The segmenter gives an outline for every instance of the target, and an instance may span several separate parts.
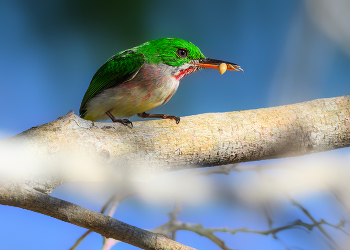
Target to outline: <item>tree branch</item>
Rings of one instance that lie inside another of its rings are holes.
[[[145,249],[165,249],[169,246],[185,249],[190,249],[165,237],[126,224],[110,217],[46,195],[63,182],[75,180],[113,180],[115,184],[123,181],[131,169],[136,169],[138,173],[144,171],[148,172],[171,171],[187,168],[218,165],[302,155],[350,146],[350,95],[334,98],[322,99],[296,104],[264,109],[199,115],[182,118],[180,125],[168,120],[135,122],[133,130],[120,124],[96,123],[81,119],[72,112],[50,123],[38,126],[0,142],[0,173],[2,177],[0,185],[0,204],[15,206],[44,214],[94,231],[108,238],[114,238]]]
[[[322,99],[296,104],[263,109],[224,113],[217,113],[183,117],[178,125],[169,120],[162,120],[135,122],[133,130],[120,124],[102,123],[94,123],[80,118],[71,112],[50,123],[34,127],[20,134],[0,142],[0,147],[6,147],[10,143],[20,141],[26,144],[32,153],[51,157],[73,151],[74,155],[81,154],[88,159],[95,157],[111,166],[126,169],[136,168],[151,172],[158,171],[171,171],[186,168],[220,165],[259,160],[302,155],[350,146],[350,96],[343,96],[334,98]]]
[[[104,205],[100,211],[101,214],[105,213],[105,212],[110,205],[112,205],[111,206],[107,214],[108,215],[112,217],[114,217],[113,216],[118,205],[125,199],[135,194],[133,193],[129,193],[122,195],[118,192],[114,194],[110,197],[110,198]],[[89,234],[93,232],[92,230],[89,230],[83,234],[75,243],[70,249],[71,250],[75,250],[78,246]],[[104,242],[103,245],[106,245],[106,241],[110,240],[112,238],[104,238]],[[113,245],[116,243],[115,241]]]
[[[5,185],[0,185],[0,204],[18,207],[26,209],[56,218],[57,219],[91,230],[98,233],[107,238],[113,238],[130,244],[143,249],[158,250],[168,250],[172,249],[185,250],[193,250],[193,248],[187,247],[160,234],[153,233],[127,224],[106,215],[92,211],[77,205],[28,188],[16,185]]]
[[[345,231],[341,228],[345,226],[345,222],[341,221],[336,225],[331,224],[322,219],[318,222],[314,221],[311,223],[306,223],[300,220],[297,220],[293,223],[288,225],[267,230],[252,230],[245,228],[234,229],[222,228],[204,228],[201,223],[196,224],[183,222],[178,220],[166,223],[160,226],[152,231],[163,234],[170,232],[181,230],[191,231],[200,235],[206,237],[215,243],[220,247],[225,250],[230,250],[221,239],[214,235],[215,232],[225,232],[233,234],[240,233],[250,233],[266,235],[271,235],[275,236],[279,232],[291,229],[298,228],[304,228],[310,231],[312,231],[314,227],[319,227],[322,225],[327,225],[340,230],[345,233]]]

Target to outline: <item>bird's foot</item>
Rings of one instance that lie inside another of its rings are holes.
[[[180,120],[180,117],[175,116],[171,115],[163,114],[149,114],[144,112],[142,113],[137,114],[139,117],[144,118],[156,118],[167,119],[171,119],[175,120],[176,124],[179,124]]]
[[[116,119],[112,122],[117,123],[115,122],[120,123],[130,128],[133,128],[133,123],[128,119]]]
[[[133,126],[132,122],[128,119],[117,119],[108,111],[105,113],[110,117],[114,124],[115,123],[120,123],[130,128],[133,128]]]

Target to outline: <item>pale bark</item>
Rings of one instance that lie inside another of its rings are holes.
[[[51,196],[32,189],[23,185],[3,184],[5,185],[0,185],[0,204],[19,207],[43,214],[69,223],[89,229],[104,236],[104,237],[118,239],[119,240],[144,249],[169,250],[175,249],[182,250],[191,250],[192,248],[185,246],[162,235],[158,234],[129,225],[113,218],[107,215],[101,214],[77,205]]]
[[[40,171],[30,171],[29,175],[14,179],[8,178],[8,183],[2,183],[0,191],[0,204],[17,206],[48,215],[97,232],[104,236],[127,242],[145,249],[166,249],[160,245],[166,238],[133,227],[104,215],[90,211],[78,206],[46,195],[61,183],[73,180],[85,180],[83,174],[88,166],[87,162],[93,163],[98,162],[96,171],[105,173],[109,180],[119,177],[131,169],[148,172],[171,171],[187,168],[210,166],[302,155],[350,146],[350,95],[334,98],[322,99],[296,104],[263,109],[223,113],[217,113],[183,117],[178,125],[172,120],[162,120],[135,122],[132,129],[121,124],[95,123],[81,119],[72,112],[50,123],[34,127],[20,134],[0,142],[0,151],[14,144],[25,145],[25,151],[36,159],[46,159]],[[69,169],[74,171],[57,171],[70,162],[73,154],[75,162],[84,162],[80,164],[70,164]],[[153,238],[158,246],[138,242],[142,237]],[[179,245],[177,249],[186,249],[186,246]],[[20,158],[23,152],[18,152]]]
[[[19,138],[23,139],[38,151],[48,154],[52,154],[62,151],[83,151],[91,155],[98,155],[110,162],[125,163],[138,161],[147,163],[149,171],[156,170],[174,170],[185,167],[222,165],[248,161],[252,161],[290,156],[297,156],[350,146],[350,96],[343,96],[334,98],[320,99],[307,102],[270,108],[224,113],[212,113],[183,117],[178,125],[172,120],[161,120],[134,122],[134,129],[129,128],[120,124],[102,123],[95,123],[81,119],[72,112],[50,123],[34,127],[12,138],[2,141],[0,145]]]

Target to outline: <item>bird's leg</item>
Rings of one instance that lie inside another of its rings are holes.
[[[180,120],[180,117],[175,116],[171,115],[163,114],[149,114],[144,112],[142,113],[137,114],[139,117],[144,118],[155,118],[168,119],[172,119],[176,121],[176,124],[179,124]]]
[[[128,119],[116,119],[108,110],[106,113],[114,123],[120,123],[131,128],[133,128],[133,126],[132,122]]]

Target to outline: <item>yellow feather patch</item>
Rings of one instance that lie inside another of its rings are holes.
[[[95,121],[95,118],[94,117],[90,115],[86,115],[84,118],[84,119],[92,121]]]

